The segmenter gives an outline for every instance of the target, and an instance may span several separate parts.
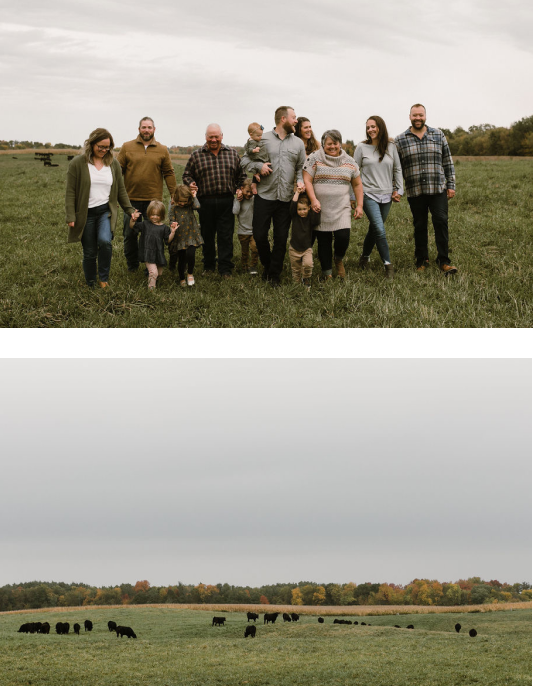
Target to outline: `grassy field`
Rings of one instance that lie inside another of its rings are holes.
[[[378,254],[374,254],[370,273],[357,271],[357,263],[367,226],[366,219],[353,224],[351,242],[346,261],[347,279],[323,285],[318,280],[320,269],[316,258],[311,293],[291,283],[287,261],[280,290],[271,288],[258,279],[236,271],[235,278],[225,283],[217,277],[202,277],[201,250],[197,256],[197,285],[192,289],[181,289],[175,277],[166,271],[156,292],[148,292],[142,270],[128,275],[123,253],[121,224],[117,227],[109,291],[86,289],[81,266],[81,244],[67,245],[64,215],[64,190],[67,161],[64,155],[54,155],[58,168],[45,168],[30,155],[0,156],[1,205],[0,210],[0,244],[4,261],[0,276],[0,326],[10,327],[533,327],[531,239],[531,218],[533,210],[533,160],[462,161],[457,164],[458,195],[450,204],[450,255],[460,274],[446,279],[433,264],[428,273],[418,274],[414,271],[411,215],[406,200],[393,208],[386,224],[392,259],[398,274],[393,282],[384,281]],[[434,240],[430,236],[430,258],[435,258]],[[235,234],[235,256],[241,255]],[[175,164],[179,179],[184,168]]]
[[[262,618],[258,621],[256,638],[243,640],[246,617],[243,612],[227,613],[226,627],[211,627],[211,612],[192,610],[136,606],[119,608],[83,608],[69,611],[0,614],[0,685],[12,686],[41,685],[57,686],[78,684],[126,686],[228,685],[245,684],[278,686],[340,684],[376,686],[520,685],[531,684],[531,610],[478,613],[459,613],[373,616],[368,626],[334,625],[330,615],[321,626],[316,616],[302,615],[299,623],[283,623],[280,617],[275,625],[263,625]],[[18,627],[26,621],[49,621],[53,628],[57,621],[82,622],[88,617],[95,623],[92,633],[61,635],[17,634]],[[118,638],[106,628],[110,619],[134,629],[138,639]],[[479,636],[470,639],[467,631],[475,627]],[[456,621],[464,627],[458,635],[454,630]],[[405,629],[411,623],[415,630]]]

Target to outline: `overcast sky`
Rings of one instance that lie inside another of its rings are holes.
[[[203,143],[206,124],[220,122],[229,145],[243,145],[249,122],[257,120],[270,129],[276,107],[285,103],[309,118],[318,137],[327,128],[339,128],[344,138],[363,139],[366,119],[373,114],[383,116],[393,136],[407,128],[409,107],[417,101],[426,105],[429,125],[451,128],[487,122],[502,127],[533,113],[533,97],[531,92],[533,5],[523,0],[452,0],[445,4],[440,0],[376,0],[370,4],[351,0],[308,0],[302,3],[271,2],[158,0],[148,3],[143,0],[22,0],[2,4],[0,23],[0,89],[2,104],[1,138],[81,144],[92,130],[100,125],[109,128],[117,145],[136,136],[139,118],[148,114],[156,121],[156,137],[166,145]]]
[[[147,579],[153,584],[226,582],[243,585],[308,580],[320,582],[408,582],[417,576],[452,581],[474,575],[509,582],[531,580],[531,360],[108,360],[1,360],[2,389],[0,419],[3,453],[0,510],[1,551],[0,585],[36,579],[108,585]]]

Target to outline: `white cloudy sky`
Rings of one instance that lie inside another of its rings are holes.
[[[451,0],[447,4],[439,0],[376,0],[369,4],[354,0],[307,0],[301,3],[228,1],[138,0],[22,0],[3,4],[0,20],[0,86],[2,113],[1,138],[80,144],[96,126],[108,126],[118,145],[134,137],[140,116],[150,115],[156,122],[158,139],[168,145],[202,143],[206,124],[214,120],[222,124],[227,144],[244,144],[248,122],[258,120],[269,129],[277,105],[292,104],[297,114],[309,117],[318,136],[327,128],[338,127],[346,138],[362,139],[366,119],[374,113],[384,117],[393,135],[407,128],[409,105],[421,101],[428,109],[428,124],[449,128],[485,123],[504,126],[533,113],[533,98],[531,93],[533,6],[524,0]]]
[[[252,584],[302,580],[406,583],[418,576],[450,581],[474,575],[511,582],[531,580],[531,360],[213,360],[13,360],[1,360],[0,429],[3,453],[0,510],[1,549],[0,584],[34,580],[80,581],[109,585],[147,579],[154,585],[184,582]]]

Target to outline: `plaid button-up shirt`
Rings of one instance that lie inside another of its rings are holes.
[[[395,140],[400,159],[408,197],[439,194],[446,189],[455,190],[455,174],[453,162],[448,144],[445,135],[438,129],[428,127],[421,139],[408,129],[403,133],[397,136]]]
[[[183,183],[189,185],[194,181],[198,184],[198,198],[208,195],[235,194],[236,189],[242,186],[246,175],[241,166],[238,153],[222,143],[218,155],[213,154],[205,143],[201,148],[193,151],[186,165],[183,175]]]

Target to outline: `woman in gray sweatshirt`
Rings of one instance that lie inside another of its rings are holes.
[[[376,246],[385,268],[385,276],[393,279],[394,269],[391,263],[389,249],[384,225],[393,201],[400,202],[403,191],[403,181],[400,161],[396,147],[392,139],[389,139],[386,124],[380,116],[371,116],[366,123],[367,139],[356,146],[354,158],[360,169],[364,194],[363,209],[370,222],[369,229],[364,241],[362,254],[358,265],[363,269],[368,269],[370,256],[374,246]]]

